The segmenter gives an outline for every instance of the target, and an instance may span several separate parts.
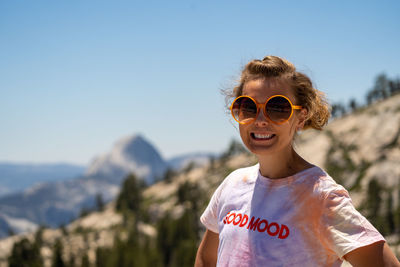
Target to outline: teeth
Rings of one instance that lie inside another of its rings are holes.
[[[259,134],[254,134],[255,138],[260,139],[269,139],[273,137],[273,134],[269,135]]]

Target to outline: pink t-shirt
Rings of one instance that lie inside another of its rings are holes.
[[[348,193],[344,187],[338,184],[325,172],[317,166],[307,169],[287,178],[279,179],[271,179],[261,176],[258,164],[251,167],[239,169],[230,174],[221,184],[214,193],[208,206],[200,218],[201,222],[210,230],[219,234],[218,261],[217,266],[266,266],[270,267],[295,266],[340,266],[344,255],[357,248],[371,244],[378,241],[384,241],[383,237],[354,207]]]

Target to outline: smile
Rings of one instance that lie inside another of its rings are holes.
[[[251,137],[256,140],[270,140],[275,137],[275,134],[263,134],[251,133]]]

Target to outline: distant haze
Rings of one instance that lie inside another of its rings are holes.
[[[85,167],[83,166],[64,164],[22,164],[0,163],[0,196],[18,191],[21,191],[36,184],[46,182],[55,182],[78,177],[84,173]]]

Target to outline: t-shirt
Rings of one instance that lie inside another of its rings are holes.
[[[344,255],[357,248],[385,240],[369,221],[355,209],[347,191],[344,187],[336,183],[327,173],[317,166],[304,170],[292,176],[280,179],[270,179],[261,175],[258,164],[254,166],[240,169],[231,173],[221,184],[214,193],[200,220],[210,230],[219,234],[219,241],[217,266],[266,266],[270,267],[295,266],[341,266]]]

